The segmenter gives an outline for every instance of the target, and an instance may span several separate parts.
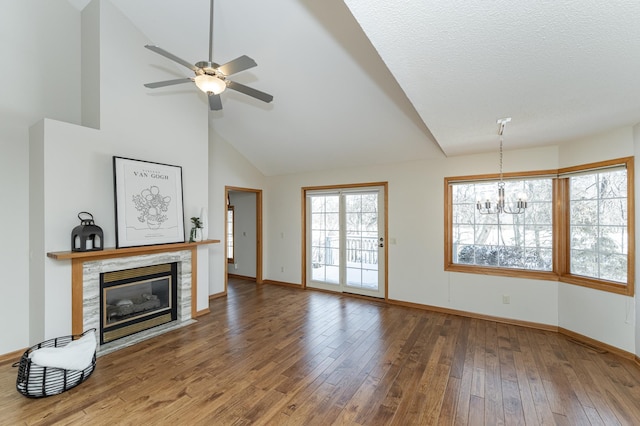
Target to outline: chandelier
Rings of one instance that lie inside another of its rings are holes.
[[[498,186],[498,195],[494,205],[488,197],[486,200],[477,199],[476,206],[480,214],[497,214],[504,213],[516,215],[524,213],[527,207],[527,201],[526,194],[519,194],[517,200],[513,206],[508,206],[505,201],[505,192],[504,188],[505,184],[503,178],[503,134],[506,123],[511,122],[511,117],[496,120],[499,126],[498,133],[500,137],[499,160],[499,166],[500,172]]]

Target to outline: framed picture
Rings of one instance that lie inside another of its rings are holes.
[[[182,179],[182,167],[113,156],[116,229],[116,248],[184,242],[184,221]]]

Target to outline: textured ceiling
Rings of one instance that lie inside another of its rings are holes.
[[[271,175],[401,161],[497,150],[497,118],[513,117],[505,132],[505,149],[554,144],[613,128],[640,123],[640,24],[640,1],[603,2],[591,0],[570,1],[448,0],[391,2],[379,0],[215,0],[214,61],[222,63],[244,54],[256,59],[258,67],[236,75],[233,79],[274,95],[274,102],[268,105],[231,91],[222,94],[224,111],[209,113],[211,130],[231,144],[266,175]],[[111,0],[153,43],[192,63],[208,56],[208,0]],[[190,70],[168,62],[168,79],[190,76]],[[193,87],[194,99],[206,108],[206,98]],[[81,10],[87,0],[68,0]],[[141,57],[154,54],[141,47]],[[172,87],[157,90],[186,90]]]
[[[379,0],[345,0],[353,14],[445,152],[450,155],[483,151],[496,146],[496,119],[503,117],[513,117],[505,132],[505,146],[510,148],[550,144],[640,122],[640,81],[637,76],[640,65],[640,1],[553,0],[533,1],[494,0],[447,0],[391,2]]]

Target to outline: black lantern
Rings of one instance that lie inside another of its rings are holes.
[[[77,215],[81,222],[81,225],[77,226],[72,230],[71,241],[72,251],[77,252],[103,250],[103,232],[101,228],[94,224],[93,216],[87,212],[81,212]],[[85,218],[82,217],[83,214]],[[87,216],[91,218],[86,218]]]

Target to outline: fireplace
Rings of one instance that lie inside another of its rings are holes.
[[[101,276],[105,273],[143,267],[173,263],[177,263],[177,320],[169,323],[153,327],[99,346],[96,355],[101,356],[173,330],[175,330],[193,323],[196,310],[197,291],[198,251],[207,249],[202,244],[219,243],[219,240],[209,240],[201,243],[183,243],[136,247],[121,249],[108,248],[101,251],[83,252],[48,252],[47,257],[57,260],[71,260],[71,334],[80,334],[85,330],[93,328],[101,330]]]
[[[169,323],[177,319],[178,296],[177,281],[177,263],[166,263],[157,265],[100,273],[100,339],[101,345],[157,326]]]

